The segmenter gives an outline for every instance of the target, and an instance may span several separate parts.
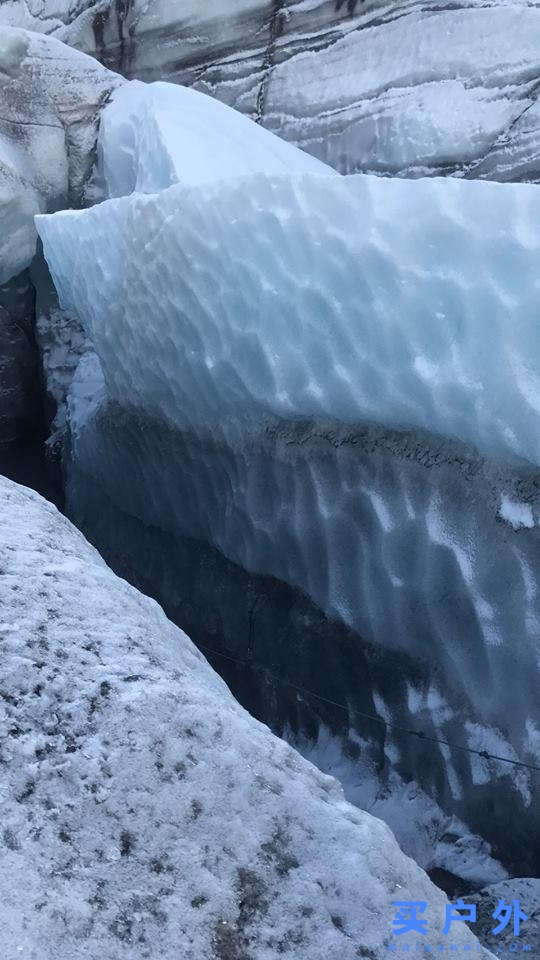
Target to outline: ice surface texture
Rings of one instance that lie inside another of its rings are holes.
[[[518,456],[540,464],[540,362],[536,279],[540,245],[540,195],[534,186],[443,180],[404,181],[365,177],[342,178],[309,175],[276,178],[264,176],[186,189],[177,185],[155,196],[116,199],[85,212],[64,212],[36,221],[63,306],[81,314],[102,363],[110,398],[129,401],[184,428],[207,429],[248,417],[254,422],[266,413],[284,418],[331,417],[350,423],[371,421],[401,427],[418,427],[465,441],[491,456]]]
[[[434,437],[373,428],[357,429],[319,421],[306,423],[266,422],[233,445],[218,431],[182,432],[123,404],[104,404],[91,420],[80,405],[78,383],[69,400],[73,433],[66,472],[68,508],[116,569],[156,597],[200,642],[248,662],[240,671],[219,656],[214,663],[234,684],[234,694],[281,734],[294,740],[298,725],[316,740],[321,704],[250,670],[250,659],[294,683],[347,705],[350,711],[330,711],[330,728],[344,732],[342,761],[329,768],[346,777],[350,798],[368,810],[376,802],[405,850],[426,866],[442,866],[452,859],[456,874],[487,883],[501,875],[485,851],[470,841],[433,851],[434,835],[476,833],[488,839],[511,872],[530,872],[540,847],[534,773],[423,741],[364,719],[357,710],[462,746],[540,763],[537,640],[540,611],[534,576],[539,557],[538,528],[517,530],[499,518],[502,489],[513,502],[538,496],[533,476],[494,469],[467,450]],[[469,827],[444,829],[450,814],[454,814]],[[486,792],[497,791],[497,806],[486,810]],[[310,756],[325,765],[325,750],[315,748]],[[522,829],[528,830],[526,850],[518,838]],[[508,822],[520,824],[517,836]]]
[[[63,305],[80,316],[102,364],[109,407],[101,421],[86,418],[84,402],[74,415],[68,500],[76,516],[86,516],[82,476],[91,479],[116,508],[169,535],[205,542],[249,573],[272,576],[305,592],[321,609],[382,648],[405,650],[430,670],[445,710],[421,714],[438,736],[512,758],[536,758],[539,604],[534,572],[539,560],[540,507],[535,473],[540,455],[536,281],[540,200],[536,187],[434,179],[409,181],[303,173],[286,176],[262,172],[213,183],[167,186],[172,176],[197,176],[197,164],[183,163],[181,121],[175,134],[167,109],[149,125],[144,149],[137,148],[138,122],[113,106],[105,108],[101,147],[105,180],[107,152],[126,159],[114,189],[127,191],[140,184],[166,187],[159,194],[111,200],[89,211],[38,218],[38,226]],[[500,816],[485,817],[484,786],[496,780],[505,816],[524,818],[537,838],[530,779],[523,771],[510,786],[509,766],[478,759],[455,773],[448,753],[442,803],[494,841],[501,838]],[[399,748],[389,746],[389,759],[409,778],[415,774]],[[397,696],[382,712],[401,723],[403,707]],[[224,171],[235,171],[224,139]],[[159,158],[176,154],[164,173]]]
[[[346,803],[337,782],[321,773],[247,714],[183,633],[168,622],[159,606],[116,577],[76,529],[39,496],[0,478],[2,524],[0,528],[2,687],[2,860],[0,914],[5,955],[50,960],[95,960],[129,953],[130,960],[152,956],[190,960],[226,960],[237,955],[270,960],[293,948],[297,960],[386,956],[396,898],[428,900],[429,940],[438,942],[447,899],[400,850],[386,825]],[[452,941],[488,958],[463,923],[454,925]]]
[[[273,6],[261,0],[202,3],[197,0],[133,0],[119,17],[111,0],[81,4],[46,0],[38,7],[17,0],[0,3],[0,21],[51,34],[101,59],[107,65],[131,78],[147,80],[165,79],[193,85],[263,122],[268,127],[344,172],[370,171],[414,175],[455,173],[501,180],[540,179],[540,110],[538,104],[540,9],[518,0],[487,5],[475,0],[451,10],[445,1],[409,0],[404,4],[380,2],[369,5],[352,0],[286,0]]]

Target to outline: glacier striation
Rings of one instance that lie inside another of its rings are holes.
[[[186,427],[210,429],[246,416],[257,423],[265,413],[283,418],[333,417],[345,423],[369,422],[424,429],[469,443],[488,456],[520,458],[540,465],[540,356],[537,344],[535,275],[540,247],[540,196],[534,186],[423,179],[415,182],[367,177],[340,178],[305,174],[300,176],[236,178],[187,189],[181,183],[155,195],[117,198],[86,211],[66,211],[36,220],[57,288],[68,311],[84,311],[86,327],[102,362],[111,399],[133,398],[140,388],[148,412]],[[119,337],[125,349],[113,349]]]
[[[452,174],[500,180],[539,180],[540,109],[538,104],[540,13],[538,7],[518,0],[486,4],[478,0],[456,5],[415,0],[399,5],[384,2],[360,3],[355,0],[243,0],[239,3],[202,4],[193,0],[134,0],[120,4],[107,0],[70,4],[46,0],[37,7],[18,0],[1,0],[0,22],[47,33],[92,55],[129,78],[169,80],[196,87],[247,114],[346,174],[360,171],[409,176]]]

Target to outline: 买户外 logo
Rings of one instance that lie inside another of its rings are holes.
[[[410,933],[415,933],[426,937],[428,932],[428,922],[426,913],[428,906],[427,901],[414,901],[394,901],[393,905],[397,908],[393,922],[393,933],[395,937]],[[511,929],[514,938],[519,938],[521,926],[528,918],[521,908],[519,899],[513,900],[509,903],[500,898],[497,905],[491,916],[496,923],[490,932],[496,936],[507,928]],[[475,904],[467,904],[460,897],[456,902],[447,904],[445,910],[445,916],[441,918],[441,932],[445,937],[452,933],[453,924],[475,923],[477,919],[477,908]],[[425,941],[416,942],[415,951],[440,952],[445,950],[456,951],[460,949],[459,945],[441,942],[434,949]],[[388,944],[388,949],[411,952],[411,944],[397,941]],[[507,947],[510,952],[531,951],[529,944],[514,942]],[[461,949],[468,952],[472,950],[471,944],[464,944]],[[478,950],[482,949],[479,943]]]

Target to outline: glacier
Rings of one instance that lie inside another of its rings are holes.
[[[22,460],[22,446],[45,434],[46,428],[40,393],[40,353],[37,342],[35,316],[35,290],[28,269],[36,253],[37,238],[33,217],[37,213],[89,202],[88,184],[93,164],[100,110],[111,92],[123,80],[86,55],[71,49],[54,38],[2,25],[0,31],[0,339],[2,346],[0,365],[0,461],[3,472],[9,471],[16,444]]]
[[[110,398],[122,399],[139,383],[149,412],[173,422],[208,428],[248,414],[256,422],[265,413],[284,418],[331,416],[345,423],[369,422],[425,429],[469,443],[487,456],[520,458],[539,465],[540,359],[537,334],[535,274],[540,245],[536,224],[540,215],[540,196],[534,186],[438,180],[400,181],[373,177],[287,176],[280,179],[264,173],[259,178],[219,180],[188,190],[181,184],[154,195],[115,199],[85,211],[68,211],[36,220],[63,304],[73,313],[85,308],[86,326],[102,362]],[[110,341],[120,337],[125,348],[119,358]],[[152,301],[152,324],[143,322]]]
[[[100,960],[105,956],[144,960],[149,954],[193,960],[227,960],[240,956],[268,960],[293,949],[298,960],[327,960],[328,956],[382,958],[392,937],[393,899],[423,897],[429,903],[428,936],[434,946],[440,942],[447,898],[399,848],[387,825],[345,802],[339,783],[316,769],[246,713],[185,634],[168,621],[158,605],[115,576],[78,531],[40,496],[0,477],[0,582],[2,673],[2,859],[0,909],[4,954],[46,960]],[[451,938],[457,947],[491,958],[464,924],[457,924]]]
[[[2,102],[2,115],[0,119],[0,220],[2,227],[0,238],[0,283],[4,284],[29,266],[36,250],[36,235],[33,219],[35,214],[80,203],[91,171],[100,109],[114,88],[122,83],[122,79],[104,68],[89,56],[68,48],[57,40],[20,29],[2,27],[0,38],[0,55]]]
[[[122,5],[105,0],[69,4],[60,0],[47,0],[31,5],[20,0],[1,0],[0,23],[46,33],[100,59],[106,66],[131,79],[172,81],[193,86],[236,108],[345,173],[368,172],[405,176],[450,175],[501,180],[539,180],[540,107],[538,102],[540,13],[537,7],[520,0],[486,3],[475,0],[456,6],[412,0],[400,5],[380,1],[370,5],[351,0],[280,0],[272,5],[262,0],[205,4],[192,0],[132,0]]]
[[[197,642],[215,652],[214,662],[248,709],[299,744],[316,741],[325,724],[358,771],[367,763],[379,793],[371,801],[390,811],[383,797],[415,781],[424,812],[478,857],[461,869],[481,883],[502,880],[505,868],[531,873],[540,843],[533,779],[526,769],[453,750],[446,742],[538,764],[538,643],[540,602],[534,576],[540,557],[539,438],[539,359],[536,316],[539,200],[535,185],[478,183],[457,179],[391,180],[368,176],[340,176],[287,145],[291,175],[278,172],[285,146],[266,152],[260,128],[241,118],[233,122],[246,154],[237,173],[238,143],[219,126],[224,107],[180,87],[134,83],[121,88],[104,109],[98,147],[101,187],[116,196],[86,211],[64,211],[35,219],[63,308],[80,322],[97,358],[84,357],[67,400],[71,430],[66,457],[66,494],[69,513],[116,569],[156,598]],[[287,693],[259,671],[261,667],[345,705],[345,716]],[[415,846],[405,815],[395,830],[408,853]],[[391,726],[419,729],[441,743],[421,743]],[[437,867],[461,859],[441,840]],[[529,833],[527,850],[507,827],[510,818]],[[197,98],[197,127],[189,155],[194,118],[188,107]],[[496,783],[498,804],[486,801]],[[220,164],[212,158],[220,142]]]
[[[388,7],[324,0],[198,4],[83,2],[0,0],[0,470],[55,497],[128,588],[52,507],[0,478],[0,604],[3,846],[7,868],[0,878],[7,951],[36,958],[148,954],[148,939],[163,953],[226,960],[250,956],[385,956],[395,893],[433,898],[433,888],[365,809],[388,824],[403,850],[451,897],[475,891],[483,910],[500,894],[534,896],[540,851],[537,780],[540,758],[538,683],[540,521],[538,420],[540,377],[536,328],[537,186],[466,181],[538,180],[537,9],[517,3]],[[41,446],[44,437],[54,476],[49,489]],[[359,170],[410,179],[349,175]],[[170,77],[175,84],[124,80]]]

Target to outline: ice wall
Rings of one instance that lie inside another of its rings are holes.
[[[418,729],[428,736],[538,764],[538,596],[535,585],[539,528],[515,530],[499,517],[500,489],[511,490],[515,505],[535,494],[535,479],[527,474],[490,472],[480,458],[432,436],[374,429],[339,428],[339,424],[268,422],[233,447],[214,434],[182,432],[123,404],[104,404],[91,420],[77,421],[69,457],[67,496],[70,514],[99,547],[112,567],[158,599],[203,647],[218,651],[212,662],[251,712],[296,744],[298,733],[316,743],[321,722],[329,725],[343,754],[334,771],[345,769],[353,798],[365,809],[378,802],[403,848],[427,867],[446,866],[428,844],[446,833],[444,815],[454,814],[469,827],[447,831],[464,842],[468,832],[488,838],[511,873],[530,872],[540,851],[534,773],[406,736],[401,730]],[[461,876],[485,882],[498,874],[477,839],[449,853]],[[297,685],[347,706],[345,713],[297,693]],[[286,685],[270,681],[260,666],[284,679]],[[525,849],[518,838],[523,828],[530,838]],[[407,798],[400,780],[413,785]],[[485,806],[496,790],[497,805]],[[508,830],[509,817],[520,829]]]
[[[516,456],[540,464],[540,353],[538,347],[535,280],[540,247],[540,195],[534,186],[435,180],[406,181],[364,177],[343,178],[307,175],[276,178],[261,175],[187,189],[179,185],[154,196],[117,199],[83,212],[65,212],[36,221],[64,307],[83,314],[103,366],[110,396],[142,404],[151,414],[188,427],[212,429],[218,421],[227,432],[240,416],[259,420],[264,413],[286,418],[329,416],[350,424],[373,421],[397,427],[418,427],[468,442],[489,456]]]
[[[249,662],[275,667],[278,645],[285,674],[349,707],[332,726],[346,756],[371,757],[374,781],[398,798],[404,782],[420,784],[426,825],[442,811],[490,841],[509,870],[526,869],[540,847],[540,833],[529,772],[441,745],[417,753],[407,739],[362,723],[354,708],[400,726],[418,726],[438,738],[512,759],[537,761],[539,607],[535,576],[540,556],[538,476],[539,357],[536,330],[539,199],[536,187],[441,180],[393,181],[364,176],[340,178],[291,147],[266,149],[269,135],[245,119],[226,121],[226,109],[177,88],[136,84],[119,92],[105,112],[100,145],[102,182],[113,192],[160,191],[112,199],[84,213],[64,212],[36,221],[63,306],[77,313],[102,367],[86,356],[67,400],[72,439],[67,455],[68,508],[118,570],[153,594],[204,644],[239,653],[245,667],[234,691],[263,719],[287,729],[295,697],[281,699]],[[442,849],[441,857],[479,881],[498,878],[488,853],[473,842],[473,865]],[[294,734],[317,740],[324,715],[303,707]],[[530,839],[526,854],[507,826],[509,819],[525,825]],[[496,782],[498,804],[486,813],[486,799]],[[400,835],[412,849],[405,815]]]

